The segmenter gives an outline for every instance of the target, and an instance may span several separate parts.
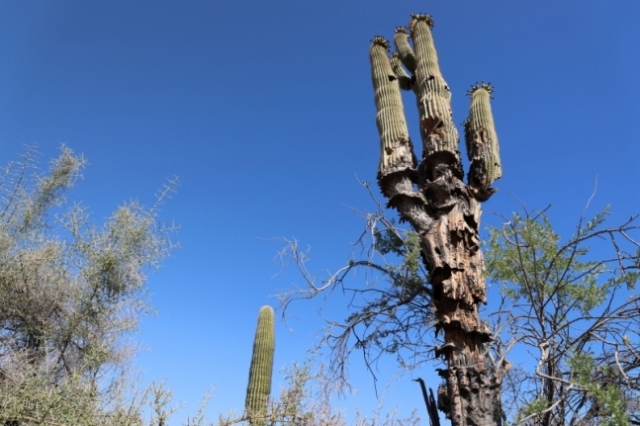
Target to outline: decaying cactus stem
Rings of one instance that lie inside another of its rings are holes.
[[[464,122],[467,154],[471,163],[468,175],[468,183],[478,201],[484,201],[497,191],[489,186],[502,176],[502,170],[499,149],[499,145],[490,104],[491,94],[493,89],[489,84],[483,84],[473,86],[469,93],[471,97],[471,102],[468,119]]]
[[[447,164],[454,175],[461,179],[463,175],[458,147],[459,139],[458,131],[452,120],[451,99],[451,92],[440,71],[437,54],[431,32],[433,21],[429,15],[421,14],[412,15],[410,26],[416,60],[415,81],[414,90],[416,94],[420,116],[420,130],[423,143],[423,156],[427,170],[423,170],[427,179],[432,179],[432,168],[437,165]]]
[[[245,410],[251,426],[264,426],[266,422],[267,409],[270,396],[275,345],[275,321],[273,309],[269,306],[263,306],[260,310],[256,332],[254,340],[252,357],[245,406]]]
[[[375,104],[377,111],[376,122],[380,138],[380,158],[377,177],[379,185],[384,195],[388,198],[390,207],[404,206],[399,211],[404,212],[414,211],[419,212],[410,217],[401,213],[401,219],[410,221],[413,226],[424,229],[428,226],[429,220],[426,214],[422,210],[422,201],[419,194],[414,189],[414,183],[418,177],[415,168],[417,164],[409,134],[403,108],[398,79],[393,71],[387,53],[390,44],[383,38],[376,35],[371,42],[370,55]]]

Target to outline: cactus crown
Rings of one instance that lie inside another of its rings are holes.
[[[389,50],[390,46],[390,44],[384,37],[380,36],[374,36],[371,41],[372,45],[377,45],[381,46],[385,48],[385,50]]]
[[[494,88],[489,81],[489,83],[480,82],[482,83],[478,83],[472,85],[471,89],[466,94],[470,96],[474,93],[479,90],[484,90],[490,94],[494,92]]]
[[[412,24],[415,22],[421,22],[419,21],[425,22],[432,30],[434,26],[434,21],[431,15],[425,14],[411,14],[412,20]]]
[[[396,35],[398,33],[408,34],[407,29],[406,27],[402,26],[398,26],[399,27],[396,27],[395,31]]]

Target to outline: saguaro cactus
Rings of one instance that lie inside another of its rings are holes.
[[[275,343],[274,310],[269,306],[263,306],[260,310],[256,332],[254,340],[252,357],[249,375],[249,380],[246,397],[245,410],[251,426],[263,426],[266,422],[266,417],[271,388],[273,364],[273,359],[275,347]]]
[[[481,212],[480,202],[487,200],[495,191],[490,185],[501,176],[498,143],[489,102],[492,89],[487,85],[474,86],[471,91],[470,117],[465,123],[467,151],[471,164],[467,185],[463,181],[463,171],[460,159],[458,131],[452,121],[451,92],[440,71],[432,35],[433,19],[428,15],[412,15],[408,31],[404,28],[396,29],[394,40],[397,52],[390,59],[388,55],[389,44],[383,37],[374,37],[370,51],[371,65],[381,149],[378,177],[379,186],[388,200],[388,206],[397,209],[402,220],[408,221],[420,236],[423,260],[429,271],[433,305],[436,319],[436,335],[443,330],[444,344],[436,348],[436,355],[442,358],[447,368],[439,371],[444,383],[438,388],[438,407],[455,426],[490,426],[502,424],[501,395],[500,390],[502,378],[509,365],[495,367],[486,362],[484,344],[490,340],[490,331],[478,314],[478,304],[486,301],[483,257],[479,245],[478,229]],[[415,91],[419,113],[423,155],[422,161],[417,164],[409,136],[400,93],[400,88]]]

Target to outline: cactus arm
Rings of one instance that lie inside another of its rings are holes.
[[[469,117],[465,122],[465,138],[468,157],[471,163],[468,178],[469,185],[479,201],[484,201],[497,191],[489,186],[502,176],[502,170],[499,149],[499,145],[490,104],[491,95],[493,88],[487,84],[472,86],[470,93],[471,103],[469,111]]]
[[[246,397],[245,408],[251,426],[264,426],[266,422],[266,417],[271,388],[274,352],[275,348],[274,311],[270,306],[263,306],[260,310],[256,332],[254,340],[252,357],[249,376],[249,380]]]
[[[412,73],[414,73],[416,68],[416,62],[413,49],[409,43],[409,36],[407,32],[405,27],[397,27],[395,31],[394,39],[394,45],[398,54],[399,58],[406,68]]]
[[[426,229],[430,226],[431,220],[424,210],[424,201],[421,195],[414,190],[414,182],[416,178],[415,168],[417,164],[407,126],[398,81],[393,72],[387,53],[389,45],[383,37],[374,37],[370,50],[370,56],[375,103],[377,112],[376,121],[380,138],[380,158],[378,172],[378,183],[383,193],[389,200],[389,206],[396,206],[401,213],[402,219],[407,220],[417,229]]]
[[[423,155],[426,161],[427,174],[432,175],[431,168],[438,164],[447,164],[456,177],[462,178],[463,174],[458,148],[459,138],[458,132],[452,120],[451,99],[451,92],[440,71],[437,55],[431,31],[433,20],[429,15],[420,14],[411,16],[410,28],[416,59],[415,84],[414,88],[417,97],[420,116],[420,128],[423,145]]]
[[[370,53],[375,102],[377,109],[376,122],[380,136],[381,153],[378,172],[379,180],[393,173],[413,169],[416,165],[416,160],[414,156],[403,107],[398,80],[393,71],[387,55],[388,42],[380,37],[375,37],[372,42]]]

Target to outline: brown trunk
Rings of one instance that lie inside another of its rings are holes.
[[[479,246],[478,229],[481,210],[480,205],[469,188],[446,168],[440,168],[443,172],[425,184],[422,193],[430,193],[429,197],[420,197],[418,193],[410,194],[407,190],[407,180],[398,173],[381,181],[385,194],[392,194],[389,204],[397,208],[402,218],[410,222],[421,236],[423,259],[430,272],[430,278],[433,294],[433,303],[436,319],[436,334],[443,330],[445,343],[436,349],[436,355],[442,358],[448,368],[438,371],[445,382],[438,388],[438,407],[455,426],[490,426],[502,424],[502,418],[500,386],[503,372],[493,370],[486,364],[484,344],[490,340],[490,330],[479,317],[478,304],[486,301],[483,257]]]
[[[438,406],[455,425],[502,425],[502,417],[500,388],[501,376],[489,369],[485,360],[484,344],[490,340],[490,331],[478,315],[478,303],[486,302],[482,253],[478,245],[479,204],[465,188],[456,198],[453,207],[435,220],[431,230],[423,236],[423,252],[430,271],[436,320],[436,334],[442,329],[444,333],[444,344],[436,349],[436,355],[444,358],[447,368],[439,372],[445,383],[438,390]],[[460,186],[462,182],[453,177],[452,187]]]

